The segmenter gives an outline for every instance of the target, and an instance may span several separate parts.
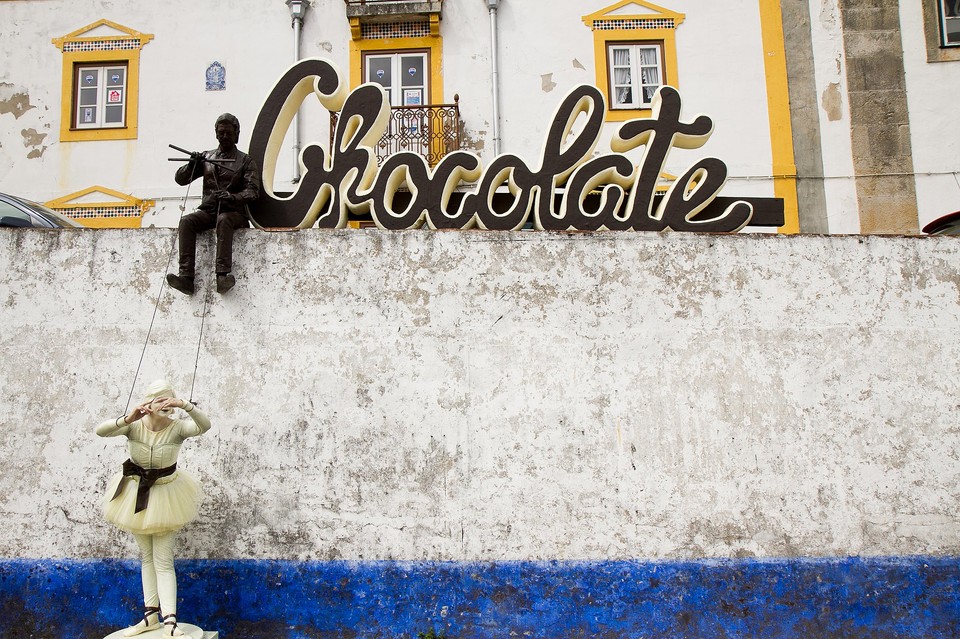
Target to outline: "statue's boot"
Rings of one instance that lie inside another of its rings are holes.
[[[128,628],[123,632],[123,636],[128,637],[132,637],[161,627],[159,612],[160,614],[160,607],[145,606],[143,618],[135,625]]]
[[[163,629],[162,636],[167,637],[167,636],[174,637],[184,636],[185,634],[178,628],[175,614],[169,614],[163,617]]]
[[[233,288],[236,282],[235,277],[229,273],[217,274],[216,279],[217,284],[216,285],[218,293],[223,294]]]
[[[167,273],[166,280],[169,286],[187,295],[191,295],[195,292],[194,278],[190,277],[185,277]]]

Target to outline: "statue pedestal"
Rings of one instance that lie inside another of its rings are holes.
[[[178,623],[178,627],[184,634],[184,638],[195,639],[218,639],[220,635],[216,632],[206,632],[196,626],[185,623]],[[133,639],[160,639],[164,636],[162,627],[151,631],[136,635]],[[121,629],[107,636],[103,639],[127,639],[123,634],[125,629]]]

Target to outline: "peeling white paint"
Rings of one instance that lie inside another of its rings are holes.
[[[24,113],[36,107],[30,103],[29,91],[22,87],[16,86],[10,83],[0,82],[0,115],[9,114],[13,115],[15,119],[19,119]]]
[[[553,80],[553,74],[551,73],[541,75],[541,90],[546,93],[551,92],[557,85]]]

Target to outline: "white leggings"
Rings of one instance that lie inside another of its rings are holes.
[[[145,606],[152,607],[161,606],[163,615],[176,614],[177,598],[177,587],[174,566],[174,549],[177,531],[168,533],[152,535],[133,534],[141,553],[141,572]]]

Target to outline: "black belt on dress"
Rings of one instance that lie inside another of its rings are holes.
[[[160,469],[145,469],[128,459],[122,465],[123,476],[111,500],[116,499],[121,493],[127,480],[135,476],[140,478],[137,494],[135,513],[139,513],[147,508],[150,489],[158,479],[173,474],[177,468],[176,464]]]

